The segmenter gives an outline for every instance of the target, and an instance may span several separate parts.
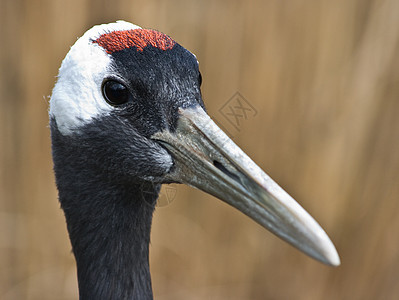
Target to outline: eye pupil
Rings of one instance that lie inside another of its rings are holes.
[[[109,80],[103,84],[103,90],[102,88],[103,95],[107,102],[111,104],[112,105],[119,105],[128,102],[129,98],[129,92],[126,86],[118,82],[113,80]]]

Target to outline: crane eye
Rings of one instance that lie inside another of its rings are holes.
[[[198,78],[199,86],[203,85],[202,84],[202,76],[200,72]]]
[[[105,99],[109,104],[114,105],[120,105],[125,103],[128,102],[129,98],[129,91],[127,87],[121,83],[117,81],[113,80],[109,80],[103,83],[102,92]]]

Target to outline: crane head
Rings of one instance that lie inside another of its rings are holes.
[[[340,259],[333,244],[318,223],[292,198],[254,163],[207,115],[200,91],[201,79],[198,62],[195,56],[168,36],[155,30],[143,29],[127,22],[119,21],[115,23],[96,26],[86,32],[71,48],[62,64],[50,102],[50,126],[53,134],[62,137],[65,141],[62,151],[69,159],[73,159],[72,148],[87,158],[87,162],[111,181],[117,181],[126,184],[141,182],[166,183],[184,183],[209,193],[235,207],[261,225],[305,253],[326,264],[336,266],[340,264]]]

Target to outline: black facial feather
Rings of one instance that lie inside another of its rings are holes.
[[[178,44],[171,49],[166,51],[158,48],[151,47],[147,47],[141,52],[131,48],[112,53],[113,61],[111,68],[114,71],[125,81],[132,95],[132,101],[121,110],[121,114],[126,115],[132,114],[136,115],[140,115],[140,120],[146,124],[146,130],[141,131],[143,135],[150,135],[164,128],[169,128],[172,132],[178,118],[177,111],[179,107],[185,108],[191,106],[199,105],[205,109],[201,96],[200,86],[198,80],[199,73],[198,64],[194,56],[187,50]]]

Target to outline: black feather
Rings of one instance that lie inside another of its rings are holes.
[[[103,80],[120,80],[128,87],[130,95],[128,102],[116,107],[110,114],[94,118],[70,134],[64,135],[58,130],[56,119],[50,119],[54,167],[61,206],[64,211],[73,251],[77,264],[80,299],[152,299],[152,292],[148,256],[152,216],[163,178],[173,167],[173,160],[166,150],[150,138],[154,133],[165,129],[173,131],[178,119],[178,108],[196,105],[204,106],[201,98],[198,65],[195,57],[177,43],[173,49],[164,51],[153,47],[146,47],[142,53],[132,48],[113,53],[108,77]]]

